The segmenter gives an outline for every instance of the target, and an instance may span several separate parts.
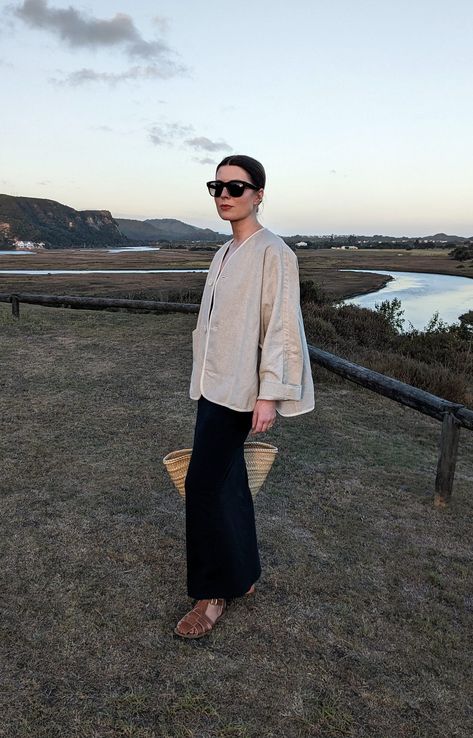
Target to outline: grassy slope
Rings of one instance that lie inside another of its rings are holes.
[[[196,404],[187,397],[195,316],[80,312],[23,306],[20,322],[13,322],[8,305],[0,305],[0,452],[2,581],[0,735],[10,738],[104,738],[305,737],[436,738],[472,736],[473,723],[465,679],[470,667],[472,598],[472,435],[463,431],[453,501],[448,511],[435,511],[431,505],[440,425],[434,421],[341,381],[329,382],[316,371],[317,405],[314,413],[290,419],[279,418],[274,431],[259,438],[275,442],[281,453],[255,504],[263,570],[255,601],[235,601],[210,638],[189,643],[173,637],[173,626],[191,604],[185,589],[184,503],[170,484],[160,460],[168,450],[191,445]]]

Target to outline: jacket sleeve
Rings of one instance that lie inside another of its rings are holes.
[[[259,380],[259,388],[258,399],[283,400],[300,400],[302,392],[303,352],[301,333],[301,318],[299,275],[297,256],[288,248],[269,248],[266,253],[264,262],[261,304]]]

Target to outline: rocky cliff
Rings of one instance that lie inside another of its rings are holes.
[[[90,247],[126,245],[129,241],[121,232],[116,222],[109,211],[103,210],[98,211],[94,210],[79,211],[55,201],[41,198],[18,197],[0,194],[0,242],[3,247],[13,243],[15,239],[44,242],[47,248]]]

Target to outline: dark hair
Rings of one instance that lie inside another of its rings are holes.
[[[218,165],[216,169],[218,170],[221,166],[230,165],[239,166],[247,172],[253,184],[260,188],[265,188],[266,176],[264,168],[262,164],[254,158],[244,155],[231,155],[224,158]]]

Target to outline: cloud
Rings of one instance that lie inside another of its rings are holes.
[[[163,34],[167,32],[169,29],[169,23],[168,19],[162,16],[157,15],[153,18],[153,22],[159,29]]]
[[[157,146],[166,146],[171,147],[177,144],[180,144],[196,152],[212,153],[222,151],[232,151],[232,147],[224,141],[213,141],[206,137],[202,136],[189,137],[194,133],[194,126],[175,123],[169,123],[154,125],[149,131],[149,137],[153,144]],[[206,165],[216,165],[217,163],[211,156],[192,156],[193,161]]]
[[[118,73],[97,71],[90,68],[83,68],[72,73],[61,79],[53,79],[52,81],[61,84],[66,84],[74,86],[90,83],[100,82],[112,85],[122,82],[132,80],[168,79],[184,72],[184,68],[170,63],[166,63],[161,65],[152,64],[152,65],[141,66],[137,65]]]
[[[123,45],[131,56],[140,56],[144,58],[154,59],[170,51],[161,40],[146,41],[139,32],[130,16],[119,12],[109,20],[86,16],[70,6],[66,9],[49,7],[47,0],[25,0],[22,4],[13,8],[14,14],[30,27],[53,33],[74,47],[102,47]]]
[[[147,61],[149,64],[138,64],[118,73],[97,71],[86,68],[77,71],[56,82],[77,85],[94,82],[102,82],[113,84],[129,80],[148,79],[167,79],[186,73],[186,67],[175,62],[176,53],[161,39],[146,40],[136,26],[131,16],[119,12],[109,19],[103,19],[85,14],[70,6],[66,8],[56,8],[49,5],[47,0],[24,0],[21,4],[11,7],[13,14],[28,26],[54,35],[74,48],[119,49],[131,59]],[[165,27],[166,22],[164,18],[158,17],[155,23],[162,31]]]
[[[111,132],[114,132],[114,130],[111,126],[105,125],[97,125],[93,126],[89,126],[90,130],[103,132],[107,133]]]
[[[209,157],[200,158],[198,157],[193,157],[193,160],[197,162],[198,163],[205,165],[217,165],[217,161]]]
[[[226,151],[232,151],[231,147],[224,141],[213,141],[206,137],[201,136],[186,140],[185,143],[192,148],[209,152]]]
[[[149,132],[150,139],[155,145],[162,146],[160,145],[172,146],[175,142],[180,140],[191,133],[193,130],[192,126],[184,125],[177,123],[167,123],[169,124],[156,125],[151,128]]]
[[[118,126],[112,126],[104,124],[98,125],[92,125],[88,126],[87,129],[96,133],[101,133],[105,135],[111,134],[114,136],[136,136],[137,130],[131,127],[130,128]]]
[[[103,72],[88,68],[80,69],[62,78],[51,80],[57,83],[75,86],[97,82],[112,85],[131,80],[145,80],[168,79],[187,73],[187,68],[175,61],[176,53],[161,39],[147,40],[141,35],[132,18],[124,13],[116,13],[110,20],[85,15],[71,6],[67,8],[54,8],[49,5],[47,0],[25,0],[20,4],[12,7],[14,15],[32,28],[54,34],[74,48],[118,48],[131,59],[147,61],[149,64],[135,64],[121,72]],[[158,18],[162,30],[165,25],[165,18]]]

